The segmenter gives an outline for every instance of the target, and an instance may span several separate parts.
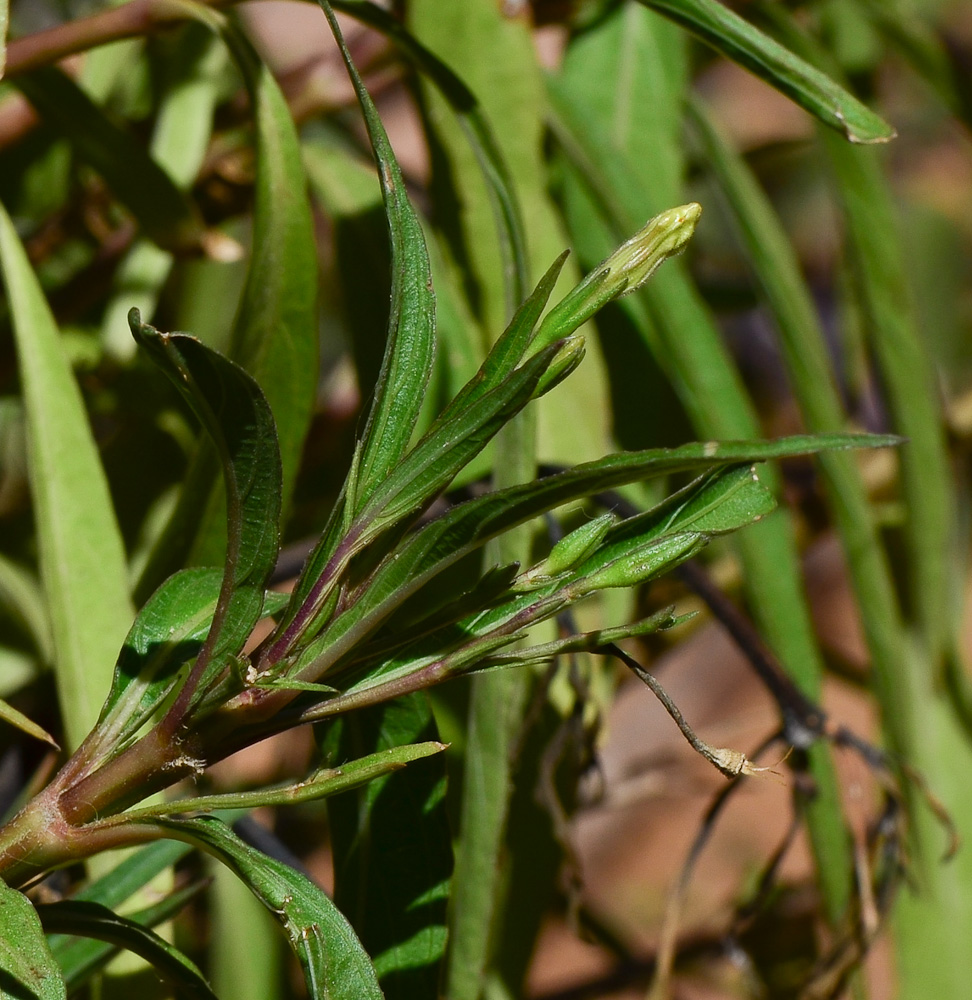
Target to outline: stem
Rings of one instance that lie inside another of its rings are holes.
[[[0,878],[11,886],[20,886],[51,870],[105,851],[155,839],[159,835],[147,827],[126,827],[91,829],[75,826],[66,816],[54,783],[33,799],[0,831]]]
[[[56,62],[66,57],[112,42],[143,35],[195,16],[191,8],[181,0],[130,0],[132,1],[107,10],[11,41],[8,46],[5,77],[9,78]],[[239,0],[197,0],[200,4],[215,8],[228,6]]]

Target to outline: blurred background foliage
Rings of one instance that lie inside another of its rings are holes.
[[[542,465],[574,464],[612,449],[855,428],[904,434],[901,450],[794,463],[768,479],[786,503],[773,517],[707,553],[708,573],[749,615],[798,688],[919,771],[966,841],[972,839],[968,446],[972,437],[972,5],[960,0],[749,0],[727,6],[847,86],[898,130],[892,143],[855,146],[685,28],[690,2],[399,0],[390,13],[476,95],[519,206],[526,246],[512,260],[497,230],[497,201],[469,140],[479,122],[416,66],[414,45],[344,16],[353,55],[375,97],[427,231],[437,298],[439,350],[423,426],[473,371],[510,314],[511,268],[531,287],[565,246],[572,249],[560,293],[660,209],[697,199],[705,213],[688,255],[667,265],[643,291],[603,310],[591,328],[583,368],[538,407],[536,457]],[[358,419],[378,376],[390,295],[389,255],[380,193],[354,97],[317,7],[269,0],[239,4],[234,14],[259,53],[241,56],[175,3],[12,0],[7,80],[0,84],[0,190],[56,317],[101,452],[136,602],[172,567],[206,558],[179,484],[199,478],[194,429],[130,339],[124,316],[133,304],[158,328],[188,330],[258,372],[282,427],[290,509],[281,582],[294,575],[344,481]],[[440,733],[451,742],[447,804],[460,842],[454,890],[450,998],[644,996],[659,944],[665,897],[716,784],[685,758],[667,726],[609,664],[584,663],[506,691],[455,683],[432,699]],[[907,774],[908,843],[894,846],[878,823],[881,784],[857,762],[817,744],[793,761],[799,795],[765,778],[739,796],[684,902],[673,989],[679,997],[791,996],[966,997],[972,972],[972,852],[942,864],[943,826]],[[61,732],[27,470],[24,408],[6,298],[0,308],[0,694],[51,731]],[[645,649],[696,723],[747,751],[775,727],[779,713],[706,615]],[[208,909],[197,906],[177,925],[226,997],[287,997],[296,989],[281,960],[241,943],[264,936],[258,914],[218,875]],[[215,768],[210,782],[225,788],[299,772],[311,748],[295,734]],[[307,806],[262,820],[328,884],[333,858],[324,808]],[[9,804],[42,758],[3,729],[0,790]],[[299,135],[299,161],[276,125],[259,58],[272,70]],[[648,607],[704,608],[680,584],[666,582],[638,599]],[[797,802],[807,830],[760,884]],[[268,328],[298,331],[285,360],[261,347]],[[311,197],[316,260],[294,206],[306,182]],[[892,917],[863,973],[847,974],[889,910]],[[123,39],[100,45],[125,6],[136,11]],[[486,768],[493,790],[469,794],[469,768]],[[73,23],[97,26],[62,50]],[[648,487],[625,495],[640,506],[660,496]],[[261,253],[267,259],[258,285],[246,273]],[[490,452],[468,478],[490,473]]]

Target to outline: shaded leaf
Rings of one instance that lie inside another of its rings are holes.
[[[66,993],[63,978],[47,944],[37,912],[26,896],[0,882],[0,996],[12,999],[30,997],[36,1000],[64,1000]]]
[[[287,102],[267,65],[232,21],[223,21],[222,32],[246,83],[253,109],[256,145],[256,180],[251,258],[231,342],[231,354],[263,387],[275,421],[282,465],[283,509],[287,507],[297,473],[304,440],[311,418],[318,383],[317,259],[313,220],[297,133]]]
[[[199,4],[187,5],[187,12],[221,35],[234,57],[250,95],[255,126],[256,150],[256,175],[252,248],[246,279],[231,338],[230,353],[264,388],[275,422],[280,453],[282,492],[281,510],[289,504],[316,395],[318,375],[317,285],[318,276],[313,221],[296,131],[287,103],[271,72],[231,17]],[[196,457],[177,506],[139,582],[137,593],[142,600],[166,577],[185,564],[212,565],[221,562],[225,551],[224,513],[211,453],[204,446]]]
[[[235,655],[241,649],[262,611],[266,584],[278,554],[281,493],[281,470],[273,417],[259,386],[243,369],[186,334],[164,334],[141,322],[135,309],[129,317],[134,335],[168,376],[200,420],[215,445],[222,464],[227,508],[227,540],[226,563],[213,623],[193,670],[200,672],[212,666],[219,669],[222,657]]]
[[[437,995],[446,938],[446,908],[452,864],[451,836],[445,813],[445,761],[439,756],[373,782],[354,795],[336,797],[328,801],[329,824],[335,858],[335,902],[348,917],[373,960],[387,1000],[416,1000]],[[327,735],[325,751],[335,763],[369,750],[391,753],[406,750],[411,741],[436,739],[438,734],[426,694],[419,693],[342,718]]]
[[[146,235],[161,246],[176,251],[196,250],[206,240],[202,222],[192,202],[132,135],[118,127],[70,77],[56,67],[42,67],[14,78],[15,83],[46,121],[69,140],[79,156],[100,173],[120,202],[135,216]]]
[[[135,920],[117,915],[109,908],[91,901],[66,900],[39,906],[38,912],[45,931],[95,938],[128,950],[142,957],[169,983],[179,991],[180,995],[197,1000],[216,1000],[201,972],[189,958],[159,935]]]
[[[29,633],[40,658],[49,664],[53,658],[51,624],[41,585],[34,574],[0,554],[0,599],[24,626]]]
[[[72,992],[82,985],[117,955],[122,948],[122,944],[112,944],[105,940],[75,936],[67,934],[51,934],[49,939],[52,951],[62,971],[68,990]],[[157,926],[179,913],[187,903],[197,896],[206,886],[206,882],[197,882],[166,896],[160,902],[126,915],[129,922],[148,927]],[[80,901],[83,894],[79,894],[70,901]],[[188,845],[176,845],[189,851]]]

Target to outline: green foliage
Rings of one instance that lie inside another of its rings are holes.
[[[954,500],[947,433],[882,162],[867,148],[895,137],[779,4],[747,7],[757,26],[715,0],[575,4],[555,69],[540,70],[527,21],[490,0],[410,0],[392,13],[365,0],[319,0],[365,126],[264,62],[241,17],[201,2],[153,5],[134,0],[35,34],[13,39],[0,109],[34,107],[0,174],[0,320],[12,335],[0,342],[0,716],[6,735],[63,744],[59,766],[20,776],[0,829],[0,995],[44,999],[80,995],[120,951],[140,956],[178,996],[213,997],[213,983],[251,980],[277,997],[291,994],[274,963],[251,967],[246,940],[229,979],[227,934],[263,935],[263,916],[279,925],[309,997],[477,1000],[523,995],[527,964],[561,869],[576,876],[569,822],[598,739],[598,714],[618,684],[612,657],[649,686],[694,748],[737,786],[762,770],[738,750],[707,745],[637,656],[679,641],[691,615],[645,586],[678,567],[740,643],[779,711],[778,739],[794,748],[794,813],[810,834],[821,897],[815,916],[834,948],[802,957],[814,996],[837,996],[887,916],[908,862],[927,893],[896,911],[903,996],[932,974],[942,1000],[960,997],[969,887],[948,887],[931,859],[946,811],[972,833],[953,760],[968,754],[971,704],[958,636],[959,534],[971,495]],[[841,345],[836,360],[786,217],[822,197],[808,137],[788,151],[777,192],[758,172],[773,149],[744,157],[693,90],[693,74],[724,71],[731,60],[817,118],[845,236]],[[870,686],[892,754],[885,754],[818,707],[825,671],[800,573],[801,542],[825,522],[840,537],[870,659]],[[883,43],[912,63],[952,116],[967,106],[934,23],[864,0],[849,15],[824,2],[797,5],[860,82],[880,76]],[[364,24],[382,56],[365,64],[419,80],[406,96],[420,121],[429,165],[402,167],[333,11]],[[766,303],[794,408],[776,407],[730,349],[719,326],[728,302]],[[830,745],[855,751],[877,777],[873,835],[863,839],[845,820]],[[229,782],[217,764],[274,736],[313,724],[313,758]],[[332,901],[286,842],[288,814],[331,850],[335,888]],[[200,905],[199,850],[252,895],[254,910]],[[793,503],[776,460],[812,455],[824,502]],[[886,397],[880,435],[856,433],[855,394],[865,393],[871,356]],[[898,460],[876,501],[863,450],[892,447]],[[758,633],[699,568],[707,563],[746,598]],[[677,934],[667,923],[657,961],[659,996],[669,988]],[[674,914],[721,798],[693,848],[668,913]],[[259,840],[249,811],[279,817],[278,839]],[[732,225],[706,231],[714,187]],[[950,968],[929,969],[928,940],[945,941]],[[774,859],[751,912],[773,905]],[[62,867],[61,900],[32,889]],[[194,918],[173,936],[155,928],[189,910]],[[382,222],[389,249],[361,258]],[[753,947],[754,970],[769,983],[773,962]],[[912,762],[949,796],[942,810]],[[122,344],[118,319],[127,313],[137,352]],[[200,319],[193,333],[167,332],[187,313]],[[947,356],[972,363],[953,329]],[[145,894],[161,873],[171,874],[161,898]],[[607,425],[629,449],[607,447]],[[80,75],[63,56],[87,55]]]

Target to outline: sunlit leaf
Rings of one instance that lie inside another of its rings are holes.
[[[832,79],[737,15],[717,0],[638,0],[685,27],[792,99],[829,126],[843,133],[852,143],[886,142],[895,136],[895,130]]]
[[[96,720],[103,696],[110,683],[110,670],[133,615],[127,593],[127,569],[124,550],[104,474],[81,395],[61,345],[53,317],[8,215],[0,208],[0,262],[10,304],[29,433],[28,452],[43,584],[48,603],[60,696],[69,747],[77,746]]]
[[[383,1000],[372,963],[346,920],[323,891],[302,874],[245,844],[220,821],[212,818],[158,821],[163,835],[191,841],[216,857],[235,872],[282,926],[292,949],[301,963],[308,991],[313,1000]]]

